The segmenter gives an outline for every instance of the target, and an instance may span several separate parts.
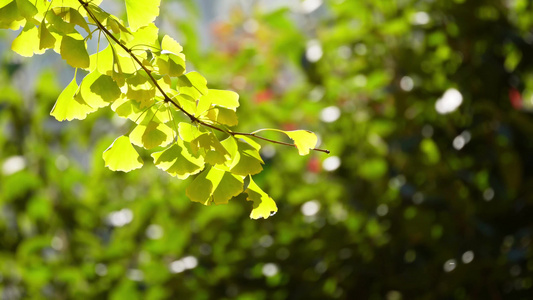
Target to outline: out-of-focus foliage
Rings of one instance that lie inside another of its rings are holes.
[[[308,0],[293,8],[267,9],[255,6],[234,9],[211,27],[213,38],[206,50],[193,21],[202,14],[189,2],[162,1],[160,22],[170,28],[178,28],[190,66],[203,74],[217,88],[230,86],[242,96],[239,128],[246,132],[258,127],[307,128],[320,134],[321,143],[333,152],[330,156],[314,153],[303,159],[292,149],[264,145],[261,152],[266,169],[254,180],[277,201],[279,212],[268,220],[252,221],[247,216],[254,199],[238,198],[223,206],[204,207],[187,199],[184,184],[153,167],[118,175],[104,168],[100,154],[123,130],[124,123],[100,112],[64,127],[48,116],[55,99],[73,76],[63,75],[55,64],[35,75],[33,61],[21,60],[3,49],[0,80],[0,164],[0,286],[2,299],[40,298],[67,299],[425,299],[529,299],[533,286],[532,214],[533,210],[533,118],[531,114],[533,90],[533,15],[531,2],[494,0],[466,1],[328,1],[317,8]],[[177,19],[175,12],[188,6],[191,12]],[[151,162],[148,152],[140,155]]]

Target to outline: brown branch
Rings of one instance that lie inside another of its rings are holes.
[[[94,21],[97,27],[101,30],[132,57],[139,66],[145,71],[156,88],[160,91],[164,98],[164,101],[173,105],[187,116],[193,123],[195,122],[223,133],[233,136],[248,136],[273,143],[287,146],[296,147],[296,145],[265,138],[252,133],[248,133],[234,132],[229,130],[225,130],[210,124],[204,122],[198,119],[198,118],[187,111],[167,95],[152,75],[152,71],[148,69],[132,51],[118,40],[95,16],[89,9],[89,3],[82,0],[78,0],[79,2],[84,8],[87,13]],[[322,152],[329,154],[331,151],[324,149],[314,148],[311,150]]]

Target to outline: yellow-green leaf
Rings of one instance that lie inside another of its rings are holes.
[[[90,113],[95,110],[91,107],[81,99],[75,99],[74,96],[78,88],[75,77],[67,86],[60,95],[53,108],[50,114],[55,117],[58,121],[62,121],[66,120],[70,121],[73,119],[83,119]]]
[[[185,179],[191,175],[199,173],[204,167],[205,163],[203,157],[194,157],[188,149],[184,142],[180,139],[170,147],[160,152],[156,152],[151,155],[154,159],[154,164],[160,169],[180,179]]]
[[[207,80],[201,75],[197,72],[190,72],[179,77],[178,78],[177,85],[180,93],[188,96],[195,100],[199,100],[200,96],[204,95],[208,93],[207,84]]]
[[[238,106],[239,108],[239,95],[233,91],[223,90],[209,89],[207,94],[203,96],[200,100],[200,102],[205,102],[210,104],[208,105],[215,105],[227,108],[235,111]]]
[[[141,168],[144,162],[132,145],[128,137],[126,136],[120,136],[114,141],[110,147],[105,150],[103,154],[103,158],[105,162],[105,166],[114,171],[119,171],[128,172],[135,169]]]
[[[144,76],[145,72],[138,72],[131,77],[126,79],[126,83],[128,84],[127,97],[134,100],[139,102],[141,104],[140,107],[143,108],[147,107],[153,104],[156,91],[154,86],[150,79]]]
[[[206,115],[207,118],[217,124],[221,124],[229,126],[236,126],[238,123],[238,118],[236,112],[232,110],[220,107],[216,107],[208,111]]]
[[[192,201],[201,203],[205,205],[210,205],[211,203],[220,204],[226,204],[233,197],[238,195],[243,192],[244,183],[242,178],[226,171],[218,169],[214,167],[205,171],[196,177],[194,181],[189,185],[186,191],[186,194]]]
[[[143,1],[135,0],[125,0],[126,5],[127,17],[130,28],[134,31],[141,27],[145,26],[154,21],[159,14],[160,0],[147,0]]]
[[[284,131],[294,142],[298,150],[300,155],[305,155],[309,154],[310,150],[315,148],[318,140],[316,135],[312,132],[305,130],[296,130],[294,131]]]
[[[19,12],[23,17],[27,19],[31,19],[34,15],[36,15],[38,11],[36,7],[28,0],[14,0],[16,1]]]
[[[262,218],[266,219],[276,213],[278,209],[273,199],[267,194],[249,177],[250,181],[248,186],[245,192],[248,195],[247,200],[253,202],[253,208],[249,218],[256,219]]]
[[[62,58],[66,60],[69,65],[76,68],[88,68],[90,65],[90,59],[86,47],[86,43],[81,35],[77,34],[70,34],[63,37],[61,44],[61,54]]]
[[[52,48],[55,46],[56,40],[52,34],[50,33],[45,24],[45,20],[43,19],[39,28],[39,49],[45,49]]]
[[[78,91],[75,96],[75,98],[81,101],[81,99],[90,106],[95,109],[107,106],[108,105],[119,98],[121,92],[117,85],[110,76],[100,74],[97,69],[88,74],[83,80]]]
[[[248,143],[242,142],[232,137],[231,137],[221,142],[224,147],[231,155],[231,159],[226,165],[230,168],[231,172],[235,174],[244,176],[258,174],[263,170],[262,165],[264,162],[260,156],[258,149]]]
[[[162,40],[161,46],[163,51],[167,51],[179,56],[184,60],[185,60],[185,58],[183,54],[180,53],[183,51],[183,47],[176,41],[174,39],[167,35],[165,35]]]
[[[159,146],[165,146],[172,142],[175,136],[175,131],[164,123],[159,123],[155,121],[151,121],[147,124],[141,124],[137,125],[130,135],[130,139],[133,144],[144,148],[149,149]]]
[[[13,41],[12,46],[12,50],[22,56],[29,57],[33,56],[33,54],[41,54],[45,52],[45,50],[39,50],[39,32],[36,26],[31,23],[27,23],[17,38]]]

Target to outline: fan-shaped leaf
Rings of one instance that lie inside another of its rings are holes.
[[[90,65],[90,59],[86,48],[86,44],[82,36],[76,33],[77,34],[64,35],[61,44],[61,54],[62,58],[66,60],[69,65],[76,68],[88,68]]]
[[[211,169],[205,171],[196,177],[194,181],[189,185],[186,191],[186,195],[193,201],[201,203],[205,205],[210,205],[211,203],[220,204],[225,204],[233,197],[239,195],[243,190],[244,183],[242,178],[229,172],[212,167]]]
[[[141,168],[143,164],[143,160],[139,155],[130,142],[129,138],[126,136],[120,136],[114,141],[110,147],[105,150],[103,154],[103,158],[105,162],[105,166],[114,171],[119,171],[128,172],[135,169]]]
[[[143,1],[133,0],[125,0],[128,22],[131,29],[135,31],[139,28],[147,25],[155,20],[159,13],[160,0],[147,0]]]
[[[250,181],[248,186],[245,192],[248,195],[247,200],[253,202],[253,208],[249,218],[256,219],[262,218],[266,219],[270,216],[277,212],[278,209],[273,199],[267,194],[249,177]]]
[[[177,142],[170,147],[160,152],[156,152],[151,155],[154,159],[154,164],[160,169],[165,171],[171,175],[179,178],[180,179],[185,179],[191,175],[197,174],[203,169],[205,164],[203,157],[193,157],[184,142],[179,138]]]
[[[75,99],[74,96],[78,88],[75,77],[67,86],[60,95],[53,108],[50,114],[55,117],[58,121],[62,121],[66,120],[70,121],[73,119],[83,119],[90,113],[95,110],[91,107],[81,99]]]
[[[175,136],[175,133],[173,129],[163,123],[160,123],[155,121],[151,121],[145,125],[146,124],[141,124],[137,125],[130,135],[130,139],[133,144],[144,148],[149,149],[159,146],[164,146],[168,145],[172,141]]]

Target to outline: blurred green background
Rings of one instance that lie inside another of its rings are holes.
[[[0,31],[0,296],[2,300],[33,299],[531,299],[533,284],[533,56],[533,3],[528,0],[476,0],[432,1],[426,0],[184,1],[163,0],[157,26],[184,45],[190,70],[197,70],[207,78],[211,87],[236,90],[241,96],[239,131],[250,131],[266,127],[314,130],[320,137],[320,147],[330,149],[332,154],[315,153],[301,158],[294,148],[263,144],[262,154],[267,164],[255,181],[276,200],[280,212],[267,220],[249,220],[251,204],[239,196],[227,205],[206,207],[188,200],[184,192],[186,184],[153,167],[146,152],[144,168],[126,174],[107,170],[100,155],[115,138],[132,127],[105,108],[83,120],[60,123],[48,115],[62,89],[74,73],[54,52],[24,60],[9,49],[16,32]],[[121,2],[104,1],[104,8],[121,15]]]

